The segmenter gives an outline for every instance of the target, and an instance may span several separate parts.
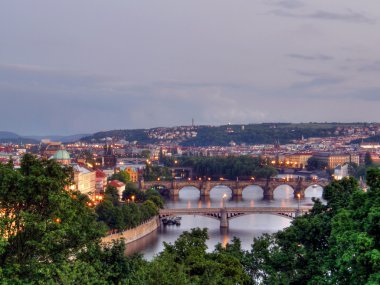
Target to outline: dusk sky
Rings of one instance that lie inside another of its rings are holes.
[[[40,0],[0,0],[0,130],[17,132],[22,135],[72,134],[114,129],[147,128],[161,126],[190,125],[193,117],[196,124],[258,123],[271,122],[380,121],[380,0],[311,0],[307,1],[287,0],[280,1],[270,0],[154,0],[68,0],[62,1]]]

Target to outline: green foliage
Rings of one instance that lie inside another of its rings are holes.
[[[187,157],[181,158],[180,163],[181,166],[192,167],[196,176],[203,177],[210,177],[214,179],[218,179],[221,177],[233,180],[239,177],[248,179],[253,176],[260,178],[265,178],[273,176],[277,174],[277,171],[273,168],[267,165],[263,165],[259,158],[253,158],[249,156],[231,156],[229,157]]]
[[[370,153],[368,151],[367,153],[366,151],[364,160],[365,162],[365,166],[371,166],[373,165],[373,161]]]
[[[106,224],[109,229],[120,231],[137,226],[158,214],[158,210],[163,207],[164,203],[163,200],[158,192],[152,189],[145,191],[140,191],[133,182],[126,183],[126,188],[123,194],[123,201],[130,201],[126,203],[120,203],[118,194],[116,188],[109,186],[107,188],[105,198],[103,202],[98,204],[96,208],[96,212],[98,216],[98,220]],[[135,199],[131,199],[133,195]]]
[[[171,170],[167,167],[157,165],[153,165],[150,163],[146,163],[146,164],[143,175],[145,181],[154,181],[158,179],[159,178],[162,180],[170,180],[172,179],[172,175]]]
[[[104,233],[104,227],[96,221],[95,212],[86,206],[86,200],[77,193],[64,189],[70,182],[71,172],[69,168],[64,168],[52,160],[39,160],[31,155],[25,155],[22,160],[20,169],[16,170],[8,166],[0,166],[0,202],[1,208],[4,212],[4,216],[0,220],[0,236],[4,237],[0,242],[0,266],[5,279],[15,275],[15,280],[20,279],[20,284],[37,278],[44,278],[44,268],[51,268],[51,264],[58,264],[69,262],[75,254],[85,247],[98,242],[100,238]]]
[[[327,168],[328,167],[328,163],[320,160],[314,157],[310,157],[307,162],[307,170],[311,171],[318,170],[322,170]]]
[[[165,243],[165,249],[153,261],[149,263],[149,266],[140,271],[144,277],[144,284],[159,284],[165,284],[169,285],[176,284],[190,284],[194,285],[201,284],[207,285],[218,284],[250,284],[250,279],[239,262],[238,258],[234,257],[229,251],[222,250],[211,253],[207,253],[206,239],[208,239],[207,230],[198,228],[182,234],[173,245]]]
[[[241,261],[249,275],[260,284],[375,284],[379,280],[380,266],[380,181],[380,169],[371,169],[367,176],[367,182],[372,188],[366,193],[359,189],[356,179],[351,178],[333,182],[324,190],[324,197],[327,201],[327,205],[322,205],[318,200],[309,214],[295,219],[290,227],[273,235],[266,235],[254,240],[251,252],[247,253]]]
[[[124,183],[130,182],[131,181],[130,176],[126,171],[122,171],[122,170],[112,175],[109,179],[110,180],[118,180]]]

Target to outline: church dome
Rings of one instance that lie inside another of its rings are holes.
[[[59,150],[54,154],[52,158],[58,160],[70,160],[71,158],[70,159],[70,154],[65,150],[61,150],[63,149]]]

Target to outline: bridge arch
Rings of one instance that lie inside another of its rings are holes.
[[[241,215],[238,215],[229,217],[229,221],[230,220],[238,218],[245,216],[252,215],[269,215],[276,216],[292,220],[293,219],[295,218],[295,214],[286,213],[282,213],[278,212],[280,213],[245,213]]]
[[[295,190],[294,186],[290,185],[285,182],[286,183],[282,183],[275,186],[272,191],[273,191],[273,197],[279,199],[286,199],[293,198],[294,196]],[[285,190],[282,190],[283,189]]]
[[[176,215],[177,214],[161,215],[158,217],[163,218],[173,216],[197,216],[204,217],[220,221],[220,217],[217,215],[208,214],[194,213],[183,213]]]
[[[262,185],[256,184],[250,184],[252,185],[247,185],[243,187],[242,192],[243,197],[251,199],[254,198],[263,198],[264,190]]]
[[[182,195],[186,192],[187,192],[189,197],[185,197],[188,198],[199,199],[201,195],[201,189],[193,185],[183,185],[178,188],[178,195]],[[186,188],[188,189],[185,189]]]
[[[212,185],[212,186],[209,191],[211,195],[211,192],[216,193],[217,193],[219,187],[220,188],[224,188],[224,190],[222,191],[219,190],[219,192],[225,192],[226,189],[230,194],[231,196],[233,191],[233,190],[231,186],[227,184],[221,183],[216,184]]]
[[[305,191],[305,198],[311,198],[313,197],[318,198],[322,198],[323,192],[325,187],[317,183],[316,184],[310,185],[306,187],[304,193]]]

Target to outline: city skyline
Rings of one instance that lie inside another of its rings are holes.
[[[44,0],[3,3],[0,13],[1,46],[0,51],[0,130],[11,131],[23,135],[36,135],[90,133],[102,130],[148,128],[161,126],[190,125],[193,117],[197,125],[216,125],[270,122],[331,122],[378,121],[377,111],[380,98],[380,85],[378,78],[380,72],[379,29],[380,4],[372,1],[299,1],[295,0],[271,1],[185,1],[90,1],[53,3]]]

